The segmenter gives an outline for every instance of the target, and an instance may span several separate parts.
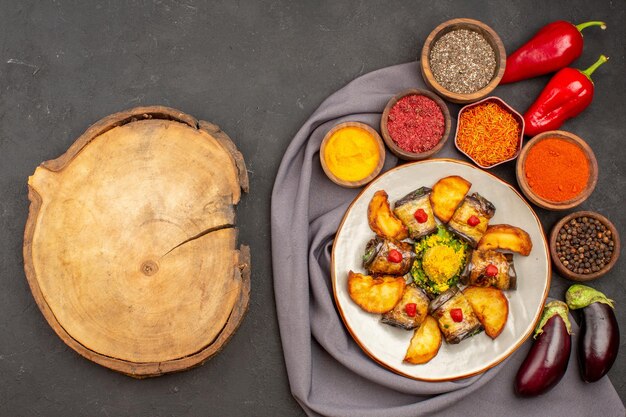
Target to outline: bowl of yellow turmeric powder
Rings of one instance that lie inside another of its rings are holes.
[[[383,142],[377,131],[367,124],[358,122],[344,122],[336,125],[326,134],[321,144],[320,153],[320,160],[322,168],[330,180],[341,186],[351,188],[357,188],[366,184],[375,178],[381,172],[385,158],[385,150]]]

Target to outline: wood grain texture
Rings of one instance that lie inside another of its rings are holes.
[[[229,138],[214,125],[165,107],[144,107],[112,115],[94,124],[59,158],[42,164],[29,179],[30,212],[25,231],[24,248],[25,272],[35,299],[48,322],[65,343],[90,360],[131,376],[143,377],[183,370],[201,363],[220,350],[237,328],[248,306],[250,284],[249,249],[244,246],[237,250],[234,206],[240,201],[241,190],[248,191],[248,178],[243,158]]]

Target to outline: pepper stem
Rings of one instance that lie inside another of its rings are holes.
[[[604,55],[601,55],[597,61],[592,65],[584,71],[579,71],[583,74],[591,81],[591,76],[594,71],[599,67],[608,61],[609,58]]]
[[[600,26],[602,30],[606,30],[606,26],[605,22],[599,21],[588,21],[590,22],[586,22],[576,25],[575,25],[579,32],[586,28],[592,26]]]
[[[602,293],[590,287],[580,284],[573,284],[567,291],[565,296],[567,304],[570,309],[577,309],[584,308],[593,303],[598,302],[606,304],[613,308],[614,308],[613,300],[609,299]]]

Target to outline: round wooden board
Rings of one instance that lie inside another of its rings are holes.
[[[99,364],[135,377],[144,377],[184,370],[202,363],[220,350],[236,330],[248,307],[250,284],[249,248],[242,246],[238,251],[234,206],[240,201],[241,191],[248,191],[248,179],[244,160],[231,140],[215,125],[197,120],[179,111],[163,107],[143,107],[112,115],[91,126],[60,158],[42,163],[28,181],[31,205],[25,231],[24,250],[25,272],[36,302],[50,325],[66,344],[83,356]]]

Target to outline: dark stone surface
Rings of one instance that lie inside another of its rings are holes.
[[[624,155],[625,61],[625,3],[621,1],[477,2],[462,1],[402,2],[259,2],[247,1],[187,2],[169,1],[14,2],[1,0],[0,7],[0,285],[0,415],[5,416],[131,416],[209,415],[224,416],[280,416],[304,414],[290,394],[282,354],[274,305],[269,244],[269,214],[271,186],[282,155],[296,131],[325,97],[362,73],[415,59],[427,34],[440,22],[455,17],[475,17],[492,26],[501,36],[508,51],[514,50],[546,22],[561,19],[577,22],[595,19],[607,20],[608,31],[593,28],[586,31],[584,53],[574,66],[587,67],[602,51],[612,59],[594,75],[597,88],[594,104],[582,115],[563,126],[585,138],[596,152],[600,166],[599,185],[589,200],[579,208],[599,211],[611,218],[621,233],[624,229],[623,195],[626,190]],[[252,296],[249,312],[240,329],[223,352],[202,367],[188,372],[140,381],[122,376],[85,360],[66,347],[45,322],[31,296],[22,267],[22,236],[28,209],[26,179],[40,162],[58,157],[92,123],[113,112],[140,105],[165,104],[219,125],[233,138],[248,161],[252,191],[239,206],[240,241],[251,244],[253,257]],[[593,284],[616,300],[619,324],[626,324],[626,291],[622,281],[626,260],[623,256],[611,273]],[[540,91],[548,76],[495,90],[522,112]],[[626,399],[626,366],[623,353],[609,374],[622,399]],[[570,283],[554,275],[551,294],[559,298]],[[538,210],[548,230],[563,214]],[[508,181],[515,183],[512,163],[494,171]]]

